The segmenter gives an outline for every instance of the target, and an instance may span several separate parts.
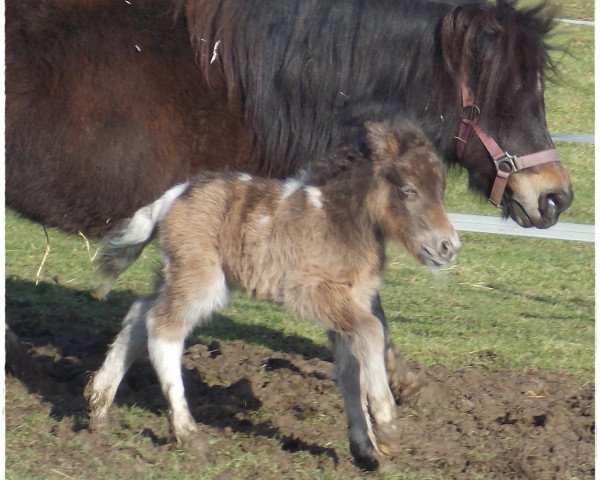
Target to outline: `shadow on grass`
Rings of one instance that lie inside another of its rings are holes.
[[[63,356],[73,355],[82,358],[91,353],[105,353],[107,347],[119,331],[121,322],[131,305],[140,296],[128,291],[113,291],[108,301],[100,302],[92,299],[87,291],[76,290],[61,285],[46,283],[36,284],[19,279],[10,278],[6,279],[6,320],[11,329],[25,341],[37,346],[48,344],[58,349]],[[227,341],[241,340],[247,343],[261,346],[277,352],[302,354],[307,359],[316,358],[330,362],[334,359],[329,349],[306,338],[292,334],[286,334],[265,326],[239,323],[224,315],[217,314],[210,322],[196,331]]]
[[[39,285],[9,277],[6,281],[6,322],[29,350],[26,361],[30,364],[11,368],[11,358],[7,359],[8,369],[33,393],[52,405],[51,416],[59,421],[66,417],[73,418],[75,432],[87,427],[86,404],[82,392],[90,371],[96,370],[102,362],[108,346],[118,331],[121,320],[137,296],[130,292],[113,292],[108,302],[93,301],[87,292],[72,289],[62,285],[45,283]],[[302,450],[314,455],[327,455],[337,463],[337,456],[334,449],[304,442],[296,437],[284,435],[267,421],[256,423],[235,417],[236,413],[260,408],[261,402],[254,394],[250,382],[244,378],[228,386],[208,386],[195,369],[186,369],[184,374],[188,398],[193,399],[190,407],[196,419],[203,424],[220,428],[230,427],[233,432],[257,435],[279,440],[284,450],[295,451]],[[238,340],[263,346],[276,352],[296,352],[308,358],[332,359],[327,349],[305,338],[289,335],[262,326],[238,324],[226,316],[218,315],[206,332],[223,340]],[[148,361],[141,360],[132,366],[131,373],[124,380],[116,399],[118,405],[135,405],[156,413],[165,411],[166,405],[152,368]],[[156,437],[156,445],[169,440]]]

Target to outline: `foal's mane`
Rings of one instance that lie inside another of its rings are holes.
[[[497,5],[455,1],[371,0],[187,0],[186,11],[191,37],[201,66],[212,89],[222,89],[225,85],[232,108],[240,108],[253,132],[254,162],[265,174],[286,175],[344,142],[345,131],[368,120],[389,120],[399,114],[418,121],[440,153],[444,152],[456,131],[460,107],[459,77],[465,70],[481,107],[487,107],[490,115],[511,114],[511,101],[535,89],[537,80],[549,63],[544,37],[551,27],[551,17],[543,6],[523,11],[516,11],[514,1],[499,0]],[[440,125],[440,116],[456,119]]]

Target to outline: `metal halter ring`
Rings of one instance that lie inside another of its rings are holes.
[[[516,164],[516,156],[512,155],[507,152],[504,152],[504,156],[494,160],[495,165],[497,170],[504,172],[509,174],[517,172],[519,169]]]

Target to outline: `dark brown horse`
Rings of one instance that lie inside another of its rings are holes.
[[[403,115],[418,123],[445,162],[466,168],[470,186],[502,203],[503,212],[524,226],[548,227],[556,222],[559,214],[573,201],[569,176],[559,164],[546,128],[543,99],[544,73],[549,61],[544,39],[552,20],[541,8],[518,12],[510,1],[487,6],[450,1],[375,0],[188,0],[186,5],[172,5],[169,0],[48,0],[8,0],[6,10],[6,205],[39,222],[92,236],[101,236],[118,220],[160,196],[169,187],[203,170],[239,170],[282,177],[348,140],[365,120],[384,120]]]

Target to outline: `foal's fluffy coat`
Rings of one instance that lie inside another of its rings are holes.
[[[460,244],[443,206],[444,174],[442,165],[421,133],[409,124],[395,125],[367,123],[365,140],[353,149],[341,151],[326,174],[313,176],[310,185],[297,178],[284,182],[250,177],[247,173],[207,174],[172,189],[152,204],[138,211],[121,232],[112,238],[101,259],[101,269],[110,277],[102,293],[107,293],[114,280],[133,262],[157,226],[165,259],[164,278],[154,294],[133,304],[103,366],[86,386],[92,428],[103,425],[119,383],[134,359],[143,351],[147,336],[148,351],[171,409],[169,419],[175,436],[179,442],[195,441],[196,427],[185,400],[180,364],[186,334],[227,304],[228,285],[239,287],[250,296],[279,303],[302,316],[319,322],[329,333],[336,360],[337,378],[348,413],[351,450],[357,459],[377,465],[377,457],[390,451],[396,407],[387,382],[384,357],[385,333],[383,324],[372,312],[372,304],[381,283],[386,238],[395,239],[424,264],[438,266],[453,260]]]

